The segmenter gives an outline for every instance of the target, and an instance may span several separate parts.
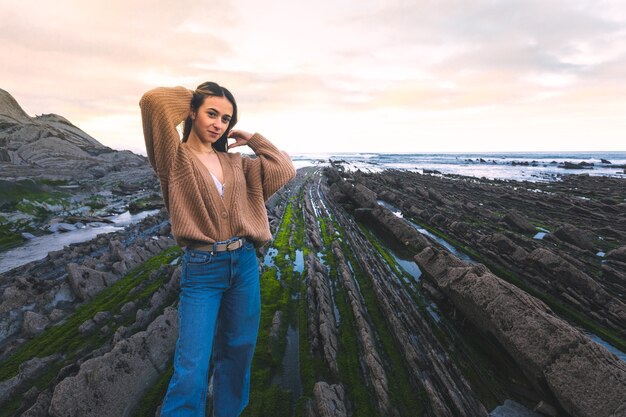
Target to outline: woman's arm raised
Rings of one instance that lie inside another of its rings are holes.
[[[173,157],[181,143],[179,134],[176,128],[189,114],[192,92],[184,87],[175,87],[171,88],[159,87],[145,93],[139,103],[141,110],[143,129],[148,159],[160,178],[168,176]]]

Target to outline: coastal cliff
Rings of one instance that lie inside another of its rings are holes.
[[[9,93],[0,88],[0,251],[23,244],[32,238],[62,231],[69,231],[113,221],[107,220],[111,215],[162,207],[159,192],[159,184],[145,157],[126,151],[119,151],[106,147],[60,115],[51,114],[29,117]]]

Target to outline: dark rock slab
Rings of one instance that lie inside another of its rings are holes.
[[[584,334],[558,317],[542,302],[494,275],[483,265],[469,265],[447,252],[427,247],[414,258],[428,279],[432,280],[447,296],[452,304],[457,308],[476,326],[484,332],[492,334],[516,362],[540,391],[548,389],[547,396],[553,396],[569,414],[582,417],[615,417],[617,410],[626,409],[626,364],[604,348],[590,341]]]
[[[522,233],[535,233],[536,229],[523,215],[516,211],[510,211],[503,217],[502,221],[515,231]]]

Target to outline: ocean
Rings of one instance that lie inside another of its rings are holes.
[[[442,174],[454,174],[492,179],[502,179],[537,182],[558,181],[562,175],[586,174],[596,176],[609,176],[626,178],[624,171],[626,167],[626,152],[579,152],[509,153],[338,153],[290,154],[296,168],[307,166],[328,166],[330,161],[341,162],[346,170],[353,171],[358,169],[364,172],[379,172],[386,169],[400,169],[423,173],[435,171]],[[567,163],[577,165],[583,163],[585,169],[567,169],[563,168]]]

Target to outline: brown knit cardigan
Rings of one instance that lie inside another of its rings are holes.
[[[289,157],[257,132],[248,140],[248,146],[257,154],[256,158],[245,157],[238,153],[217,152],[224,174],[224,195],[222,199],[208,170],[181,139],[176,128],[189,114],[192,91],[182,87],[167,88],[161,87],[146,92],[140,101],[144,134],[148,158],[159,178],[164,202],[169,214],[174,237],[181,247],[223,241],[235,236],[251,238],[257,247],[271,239],[265,201],[282,186],[295,176],[295,169]]]

